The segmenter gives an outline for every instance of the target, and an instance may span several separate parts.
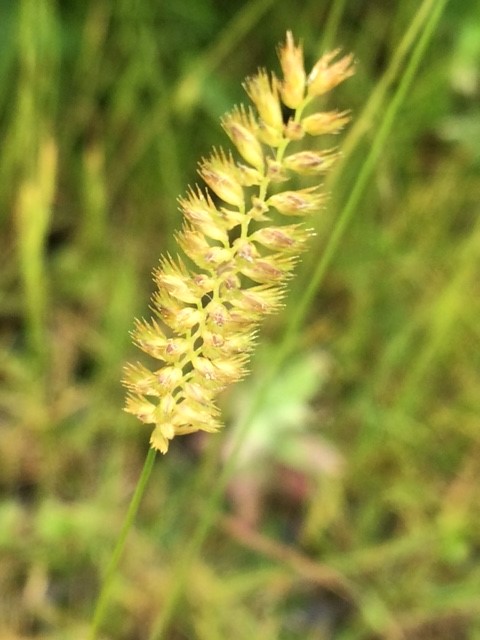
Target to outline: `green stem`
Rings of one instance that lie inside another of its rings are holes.
[[[123,553],[127,537],[136,515],[150,476],[152,471],[156,455],[156,451],[150,447],[144,465],[133,495],[119,536],[104,577],[103,584],[97,599],[88,640],[95,640],[102,620],[117,568],[121,557]]]
[[[335,0],[330,8],[325,26],[320,48],[319,55],[322,55],[325,51],[329,51],[333,46],[339,26],[346,4],[346,0]]]

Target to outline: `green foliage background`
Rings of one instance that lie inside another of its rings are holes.
[[[332,235],[391,106],[427,17],[443,2],[384,1],[196,0],[165,2],[158,0],[20,0],[0,2],[0,333],[0,638],[85,639],[102,576],[145,457],[149,431],[122,413],[121,365],[137,355],[128,338],[134,317],[147,314],[152,270],[162,252],[175,250],[173,236],[180,223],[176,199],[194,181],[197,159],[225,140],[218,117],[244,98],[240,82],[260,65],[276,70],[275,48],[289,28],[303,41],[307,61],[313,63],[325,48],[340,46],[357,57],[357,74],[336,92],[330,107],[352,108],[354,120],[345,135],[344,159],[329,182],[330,202],[315,224],[317,235],[294,281],[285,312],[265,325],[250,381],[227,392],[222,400],[227,426],[220,437],[177,439],[167,457],[158,459],[108,603],[102,638],[114,640],[327,639],[353,640],[480,639],[480,372],[479,277],[480,243],[480,3],[447,2],[396,115],[382,151],[336,244]],[[269,382],[246,437],[244,467],[231,469],[226,488],[216,489],[229,437],[262,380],[327,246],[332,250],[320,287],[308,301],[308,314],[279,373]],[[253,499],[254,518],[250,530],[244,525]]]

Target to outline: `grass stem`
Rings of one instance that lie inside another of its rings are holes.
[[[95,607],[89,636],[87,640],[95,640],[97,636],[104,614],[117,568],[125,547],[126,540],[129,532],[132,526],[154,465],[156,454],[154,449],[149,448],[143,468],[130,503],[121,531],[114,549],[103,580],[103,584],[97,599]]]

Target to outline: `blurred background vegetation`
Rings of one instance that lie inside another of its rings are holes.
[[[111,595],[102,637],[111,640],[224,640],[278,639],[403,640],[480,639],[480,290],[480,2],[447,2],[396,116],[383,150],[337,245],[292,353],[266,391],[249,428],[241,457],[218,504],[211,500],[235,425],[239,423],[327,244],[393,98],[434,1],[234,0],[84,0],[4,0],[0,4],[0,333],[0,638],[5,639],[84,639],[101,579],[146,454],[149,430],[122,412],[121,367],[127,359],[139,357],[128,339],[134,316],[147,315],[152,271],[162,251],[175,250],[172,233],[181,225],[176,199],[195,178],[197,160],[214,145],[225,144],[218,117],[244,98],[241,81],[260,65],[278,70],[274,49],[289,28],[303,43],[309,65],[328,47],[355,52],[358,74],[337,91],[329,108],[352,108],[354,120],[345,134],[345,158],[331,179],[329,207],[316,221],[317,235],[295,278],[287,308],[264,327],[250,380],[227,391],[221,402],[228,427],[218,437],[175,439],[168,456],[158,459]],[[207,511],[211,514],[196,553],[182,569],[184,549]]]

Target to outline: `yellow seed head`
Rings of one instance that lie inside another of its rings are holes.
[[[150,440],[152,448],[166,453],[173,437],[198,431],[215,432],[221,427],[215,398],[226,386],[243,378],[247,371],[248,356],[255,345],[259,320],[281,307],[286,284],[312,232],[302,222],[272,225],[274,209],[283,216],[303,218],[320,210],[325,198],[316,185],[295,190],[291,184],[278,193],[276,185],[290,181],[293,173],[314,177],[329,170],[337,154],[335,150],[298,149],[299,144],[312,136],[338,132],[348,120],[347,112],[331,111],[302,117],[304,108],[353,73],[351,55],[334,62],[337,52],[326,54],[317,62],[307,80],[304,68],[302,46],[296,44],[289,31],[278,53],[284,77],[281,82],[263,70],[246,80],[244,85],[254,107],[236,107],[221,120],[238,156],[218,148],[200,162],[198,172],[206,186],[190,188],[178,201],[184,220],[181,231],[176,235],[177,244],[193,265],[180,257],[164,256],[154,271],[156,290],[150,301],[154,319],[136,321],[132,334],[133,341],[141,350],[159,362],[153,372],[140,363],[125,366],[123,382],[128,391],[125,409],[144,423],[154,425]],[[285,125],[282,116],[282,103],[295,112]],[[293,143],[296,147],[293,153],[288,147]]]
[[[319,210],[324,201],[324,194],[318,193],[315,187],[313,188],[308,188],[296,191],[287,191],[276,194],[270,197],[267,201],[268,204],[274,207],[281,213],[285,215],[298,216],[304,216]]]
[[[335,150],[331,149],[321,152],[307,151],[303,151],[289,156],[284,159],[284,163],[286,167],[302,175],[313,175],[326,172],[334,163],[338,155]]]
[[[307,83],[308,85],[308,96],[311,97],[322,95],[330,90],[354,74],[353,61],[353,56],[350,54],[345,56],[335,63],[330,64],[333,59],[338,55],[339,51],[338,49],[323,55],[317,63],[316,63],[308,77]]]
[[[234,163],[231,156],[226,156],[223,151],[214,150],[209,159],[204,159],[200,166],[199,173],[206,183],[217,196],[229,204],[238,207],[242,207],[244,202],[244,196],[238,168]]]
[[[286,126],[285,125],[284,133],[285,137],[292,141],[297,140],[301,140],[303,137],[305,132],[301,124],[297,122],[290,118]]]
[[[295,46],[292,33],[289,30],[286,35],[286,42],[279,50],[280,63],[282,68],[284,79],[281,85],[281,94],[284,104],[290,108],[295,109],[300,106],[304,98],[306,76],[304,68],[303,53],[303,49],[301,45]]]
[[[264,156],[262,146],[257,136],[258,127],[255,122],[251,111],[247,114],[244,108],[237,108],[231,113],[226,115],[222,120],[222,125],[240,154],[245,160],[260,172],[263,172],[264,162]]]
[[[348,111],[339,112],[337,111],[332,111],[328,112],[322,112],[313,114],[303,119],[302,124],[304,131],[311,135],[335,134],[339,133],[344,126],[350,119]]]
[[[264,124],[276,131],[282,131],[283,125],[282,113],[278,93],[279,83],[273,74],[270,80],[265,70],[260,70],[257,74],[247,79],[244,86],[250,98],[255,105]]]
[[[296,224],[292,225],[285,225],[282,227],[266,227],[255,232],[251,237],[252,240],[272,250],[287,252],[298,252],[302,250],[308,238],[312,235],[312,231],[304,228],[301,224]]]
[[[171,423],[160,423],[162,424],[157,424],[151,435],[150,439],[150,443],[153,448],[159,451],[164,454],[168,451],[169,440],[173,439],[175,432],[175,426]]]
[[[219,211],[217,210],[208,194],[205,196],[198,188],[196,192],[191,188],[186,197],[179,198],[180,207],[186,219],[199,231],[202,236],[206,236],[211,239],[226,242],[228,238],[227,228],[222,222],[222,217]]]

